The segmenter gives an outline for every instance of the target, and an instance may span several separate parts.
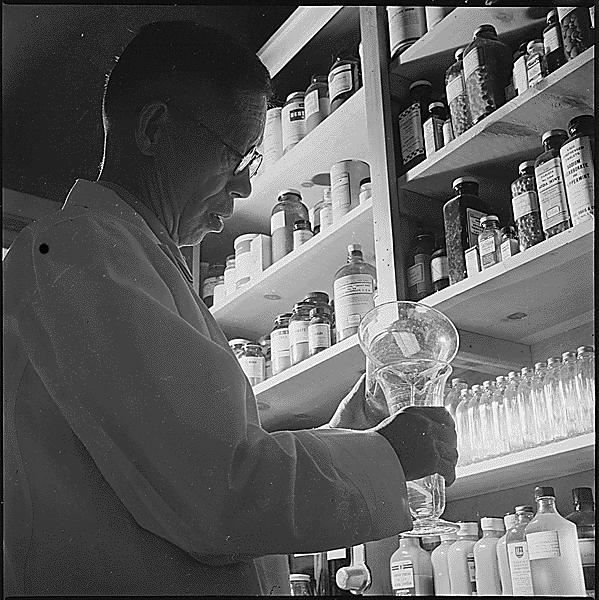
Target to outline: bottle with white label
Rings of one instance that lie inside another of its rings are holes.
[[[479,255],[482,271],[501,262],[501,234],[499,228],[499,218],[495,215],[488,215],[480,219],[480,223],[482,230],[479,234],[478,239]]]
[[[435,596],[439,596],[443,595],[447,596],[451,595],[451,588],[448,563],[447,560],[447,554],[450,548],[458,539],[456,533],[450,533],[446,534],[441,534],[441,545],[434,549],[431,555],[431,561],[433,570],[434,592]]]
[[[401,165],[399,169],[399,174],[403,174],[424,160],[426,156],[424,139],[423,124],[429,117],[428,108],[430,104],[432,86],[430,82],[425,80],[419,80],[410,85],[408,105],[399,115],[399,132],[401,156]]]
[[[245,344],[239,357],[239,362],[251,385],[254,386],[265,381],[265,358],[262,351],[262,347],[258,344],[253,343]]]
[[[535,176],[541,213],[541,217],[544,233],[547,238],[562,232],[571,227],[571,221],[567,201],[566,191],[560,156],[561,146],[566,142],[568,135],[564,130],[556,129],[544,133],[542,137],[544,152],[535,161]]]
[[[521,95],[528,87],[528,79],[526,63],[527,55],[527,43],[525,42],[520,45],[518,49],[513,55],[513,60],[512,79],[514,88],[517,95]]]
[[[483,532],[483,537],[475,543],[473,550],[475,566],[476,586],[478,596],[494,596],[501,595],[502,591],[497,558],[496,547],[499,540],[504,532],[504,524],[502,519],[498,518],[489,518],[485,517],[481,519],[481,528]]]
[[[337,58],[330,71],[328,76],[328,80],[330,107],[330,113],[334,112],[359,89],[361,85],[360,62],[358,58],[352,56],[345,58]]]
[[[313,75],[311,84],[306,91],[304,100],[305,114],[305,133],[308,134],[330,114],[330,107],[328,81],[328,76]]]
[[[293,230],[295,222],[301,220],[309,220],[309,212],[306,206],[303,204],[300,192],[294,189],[279,191],[277,203],[272,210],[271,219],[271,245],[272,263],[276,262],[292,251],[294,247],[294,241]]]
[[[433,251],[434,239],[434,234],[429,231],[418,230],[413,236],[406,262],[409,266],[407,270],[408,294],[409,300],[417,302],[433,293],[433,289],[431,277],[431,256]]]
[[[289,342],[289,323],[292,313],[284,313],[276,317],[275,325],[270,335],[271,347],[271,354],[272,374],[276,375],[291,366]]]
[[[569,123],[568,129],[571,137],[560,147],[560,155],[569,210],[573,226],[594,218],[594,196],[595,192],[594,179],[594,139],[595,117],[591,115],[582,115],[572,119]]]
[[[515,514],[511,513],[505,515],[503,519],[506,531],[506,532],[498,541],[496,547],[496,553],[499,573],[502,591],[502,595],[507,596],[511,596],[513,594],[507,549],[507,535],[511,529],[516,525],[517,517]]]
[[[433,595],[433,573],[430,555],[420,547],[418,539],[414,537],[400,536],[400,546],[392,555],[390,559],[391,582],[394,595],[399,596],[429,596]]]
[[[506,539],[508,559],[511,579],[512,594],[518,596],[533,596],[532,577],[527,543],[525,537],[525,529],[532,519],[534,514],[534,509],[530,506],[518,506],[515,508],[517,520],[516,524],[508,531]]]
[[[545,54],[543,43],[544,42],[540,39],[528,41],[527,48],[526,66],[527,72],[528,86],[531,87],[540,81],[549,74]]]
[[[308,220],[298,220],[294,222],[293,237],[293,249],[296,250],[300,248],[303,244],[311,239],[314,235],[312,231],[310,221]]]
[[[463,522],[459,524],[460,528],[457,533],[458,539],[449,549],[447,555],[448,566],[450,578],[451,591],[452,595],[476,595],[476,575],[473,548],[478,539],[478,524],[474,522]]]
[[[389,34],[389,40],[391,51],[391,61],[400,54],[424,35],[427,31],[425,6],[387,6]]]
[[[368,164],[359,160],[343,160],[333,165],[330,170],[332,211],[333,223],[336,224],[348,213],[359,205],[360,183],[363,179],[370,176],[370,168]]]
[[[434,102],[429,105],[429,118],[423,123],[423,131],[425,146],[425,152],[427,157],[429,157],[444,146],[443,137],[443,126],[446,116],[446,110],[443,102]]]
[[[564,52],[564,46],[558,17],[556,9],[551,9],[547,15],[546,20],[547,25],[543,32],[543,38],[544,48],[548,67],[550,74],[567,62]]]
[[[331,187],[323,187],[323,195],[322,206],[320,214],[320,231],[323,232],[333,226],[333,215],[332,196],[332,192]]]
[[[263,142],[263,150],[264,152],[263,165],[260,172],[263,172],[270,168],[283,154],[282,127],[282,107],[275,107],[267,110]]]
[[[305,135],[305,107],[304,102],[305,96],[304,92],[294,92],[288,96],[282,110],[282,139],[283,153],[287,152],[303,139]]]
[[[294,305],[292,315],[289,321],[289,343],[291,364],[294,365],[309,357],[309,339],[308,328],[310,320],[310,312],[313,307],[310,303],[301,302]]]
[[[555,504],[555,493],[553,487],[537,487],[534,492],[537,503],[537,513],[526,527],[525,532],[530,562],[534,595],[557,596],[586,596],[585,584],[576,525],[563,517],[557,512]]]
[[[353,244],[348,246],[348,256],[347,263],[336,272],[334,283],[334,300],[336,324],[336,341],[338,342],[356,333],[361,319],[366,313],[374,307],[373,295],[376,285],[376,271],[375,267],[364,261],[360,244]]]
[[[449,286],[449,273],[447,255],[445,244],[445,238],[441,235],[436,239],[434,251],[431,256],[431,277],[433,288],[435,292],[442,290]]]
[[[310,320],[308,328],[309,346],[309,355],[312,356],[327,349],[331,346],[331,312],[329,307],[320,306],[312,309],[309,314]]]

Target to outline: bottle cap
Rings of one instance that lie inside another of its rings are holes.
[[[456,61],[459,61],[463,59],[463,55],[465,50],[465,47],[457,49],[454,55]]]
[[[513,226],[509,226],[502,227],[500,231],[503,237],[510,237],[515,238],[517,237],[516,230]]]
[[[505,529],[508,530],[512,528],[517,522],[517,517],[518,516],[513,513],[507,513],[503,518]]]
[[[527,44],[527,52],[532,52],[537,45],[543,45],[543,41],[539,39],[533,39],[535,40],[530,40]]]
[[[584,352],[589,352],[594,353],[594,347],[592,346],[580,346],[582,347],[577,348],[577,354],[581,354]]]
[[[505,376],[497,376],[496,379],[497,384],[502,384],[505,380]]]
[[[327,293],[319,291],[314,291],[307,294],[302,302],[318,303],[327,304],[329,303],[329,296]]]
[[[534,513],[534,509],[532,506],[528,505],[523,505],[519,506],[515,506],[515,512],[518,513],[525,512]],[[553,488],[537,488],[536,487],[535,492],[536,494],[536,489],[549,489],[553,490]]]
[[[371,183],[371,178],[369,177],[367,177],[360,180],[360,186],[361,186],[367,183]]]
[[[290,582],[298,582],[302,581],[306,582],[310,582],[311,577],[307,574],[290,574]]]
[[[556,19],[557,19],[557,10],[555,9],[553,9],[549,11],[546,18],[546,22],[549,24],[551,20]]]
[[[524,375],[528,374],[530,371],[531,370],[527,367],[522,367],[521,370],[521,374]]]
[[[322,82],[324,83],[328,83],[328,76],[326,75],[318,74],[314,74],[311,79],[312,83]]]
[[[551,497],[555,497],[555,492],[553,487],[549,486],[539,486],[535,488],[534,492],[535,496],[535,500],[539,499],[539,498],[548,496]]]
[[[503,531],[505,528],[504,523],[502,518],[482,517],[481,520],[481,528],[483,531],[487,531],[491,530],[496,531]]]
[[[311,229],[311,225],[309,220],[298,220],[294,222],[294,230],[307,229]]]
[[[304,99],[305,95],[305,92],[301,91],[296,91],[298,92],[294,92],[290,93],[286,99],[286,102],[291,102],[289,101],[300,99]]]
[[[546,367],[546,363],[544,362],[539,362],[535,363],[535,371],[536,371],[542,368]]]
[[[562,353],[562,362],[563,362],[568,359],[576,357],[576,354],[573,352],[569,351]]]
[[[310,318],[316,317],[321,315],[325,315],[331,316],[331,310],[329,306],[319,306],[311,309],[309,314]]]
[[[459,530],[457,534],[459,536],[478,536],[478,524],[475,522],[461,522],[456,524],[460,525],[459,526]]]
[[[292,314],[293,313],[285,313],[278,315],[275,319],[275,323],[277,323],[277,324],[281,321],[287,320],[291,318]]]
[[[510,379],[514,379],[514,378],[518,377],[518,373],[514,371],[510,371],[508,374],[508,378]]]
[[[244,344],[243,348],[244,352],[246,350],[262,350],[262,346],[259,344],[253,342],[249,342],[249,343]]]
[[[552,366],[561,362],[561,359],[558,357],[551,357],[547,359],[547,362],[548,366]]]
[[[463,379],[459,378],[453,378],[451,381],[452,387],[457,387],[457,385],[462,384],[467,382]]]
[[[495,215],[489,215],[485,216],[480,219],[480,224],[483,225],[484,223],[491,222],[499,222],[499,217]]]
[[[441,542],[448,541],[457,541],[458,538],[457,533],[453,532],[449,533],[447,533],[439,535]]]
[[[294,304],[293,310],[293,314],[297,314],[298,312],[303,311],[305,312],[311,310],[314,306],[313,304],[306,302],[301,302]]]
[[[476,178],[468,176],[464,176],[456,179],[453,181],[452,186],[454,189],[459,185],[472,183],[473,184],[479,185],[479,181]]]
[[[567,139],[568,135],[566,131],[561,129],[555,129],[545,132],[542,136],[542,141],[543,145],[548,139],[555,137],[561,137],[565,139]]]
[[[593,132],[595,127],[595,117],[591,115],[582,115],[572,118],[568,125],[568,130],[571,135],[575,135],[580,132]]]
[[[236,339],[232,339],[228,342],[230,346],[242,346],[246,344],[251,342],[251,341],[244,338],[234,338]]]
[[[361,244],[349,244],[347,250],[348,248],[348,253],[359,252],[361,253],[362,252],[362,248]]]
[[[483,33],[487,32],[492,33],[497,36],[497,32],[494,26],[490,24],[483,24],[478,27],[474,32],[474,37],[475,37],[481,33]]]
[[[425,80],[417,80],[410,85],[409,90],[411,91],[415,88],[421,86],[426,86],[432,88],[432,84],[429,81]]]
[[[518,168],[520,176],[524,174],[526,170],[530,169],[534,169],[535,163],[535,161],[525,161],[520,164]]]
[[[446,108],[445,107],[445,105],[441,102],[432,102],[429,106],[428,108],[429,112],[437,108],[442,109]]]
[[[572,489],[572,495],[574,503],[581,504],[594,504],[592,489],[587,487],[580,487]]]

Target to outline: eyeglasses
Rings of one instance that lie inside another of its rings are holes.
[[[197,123],[206,130],[218,139],[222,145],[226,147],[231,153],[237,157],[240,161],[234,171],[234,175],[238,175],[243,172],[246,168],[249,168],[249,177],[251,178],[255,176],[259,169],[263,159],[263,155],[259,152],[257,150],[255,146],[248,151],[245,155],[243,155],[228,144],[214,131],[198,120],[190,116],[180,108],[170,103],[164,103],[176,109],[189,119]]]

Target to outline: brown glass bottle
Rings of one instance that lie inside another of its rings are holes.
[[[407,270],[408,292],[409,299],[416,302],[433,293],[433,288],[431,278],[431,256],[433,252],[434,240],[434,235],[429,231],[424,231],[420,230],[414,234],[408,254],[407,263],[409,266]]]
[[[543,32],[543,40],[548,68],[550,73],[552,73],[567,62],[564,51],[563,41],[556,8],[549,11],[546,19],[547,25]]]
[[[400,153],[401,157],[399,171],[400,176],[424,160],[426,156],[424,140],[423,125],[429,116],[428,109],[431,98],[432,84],[425,80],[418,80],[410,86],[408,106],[400,113],[399,120]]]

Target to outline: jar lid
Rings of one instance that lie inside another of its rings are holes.
[[[464,52],[466,48],[464,47],[456,50],[454,56],[456,60],[457,61],[462,60]]]
[[[289,195],[293,195],[297,196],[301,199],[302,197],[300,191],[299,191],[295,189],[286,189],[284,190],[279,191],[278,196],[278,200],[279,200],[283,197],[281,196]]]
[[[455,532],[452,532],[443,534],[439,535],[441,542],[446,541],[457,541],[458,537],[456,533]]]
[[[277,323],[280,321],[291,319],[292,313],[282,313],[284,314],[279,314],[275,319],[275,323]]]
[[[367,183],[371,183],[371,178],[369,177],[367,177],[360,180],[360,186],[361,186]]]
[[[310,579],[310,575],[304,574],[290,574],[290,582],[294,582],[304,581],[309,582],[311,578]]]
[[[434,102],[428,105],[430,106],[428,108],[429,112],[436,108],[440,108],[444,110],[445,106],[442,102]]]
[[[555,497],[555,492],[553,487],[549,486],[539,486],[535,488],[534,492],[535,496],[535,500],[545,496]]]
[[[235,339],[229,340],[229,342],[228,342],[230,346],[235,345],[244,345],[251,342],[252,341],[244,338],[237,338]]]
[[[549,11],[546,18],[546,22],[549,23],[551,19],[556,18],[557,18],[557,9],[553,9]]]
[[[547,362],[548,366],[551,366],[555,364],[559,364],[561,361],[562,360],[558,357],[551,357],[547,359]]]
[[[571,135],[575,135],[579,131],[587,131],[591,132],[594,131],[595,125],[595,117],[591,115],[580,115],[571,119],[568,125],[568,129]]]
[[[496,531],[503,531],[505,528],[504,524],[503,519],[499,518],[487,517],[483,517],[481,520],[481,528],[483,531],[487,531],[491,530]]]
[[[318,306],[311,309],[309,314],[310,318],[312,318],[316,316],[325,315],[331,316],[331,311],[330,307],[326,306]]]
[[[306,311],[313,308],[314,305],[310,303],[306,302],[299,302],[295,304],[294,304],[292,316],[297,313],[302,311]]]
[[[535,370],[537,370],[546,367],[546,362],[540,361],[542,362],[539,362],[535,363]]]
[[[577,353],[580,354],[584,352],[589,352],[594,353],[594,347],[592,346],[582,346],[577,348]]]
[[[502,235],[507,237],[512,236],[512,237],[516,237],[516,230],[513,226],[509,225],[504,227],[500,230]]]
[[[260,234],[252,233],[248,233],[250,234],[245,234],[235,238],[234,242],[234,246],[237,247],[238,244],[241,244],[252,240],[258,236]]]
[[[243,347],[244,351],[246,349],[261,350],[262,348],[260,344],[253,342],[247,342]]]
[[[565,359],[574,358],[576,355],[577,354],[571,351],[567,351],[563,353],[562,354],[562,361],[563,361],[567,360]]]
[[[535,511],[533,507],[529,505],[522,505],[520,506],[516,506],[515,508],[515,512],[517,513],[526,512],[530,513],[534,513]],[[536,495],[536,490],[541,489],[549,489],[553,492],[553,488],[535,488],[535,493]]]
[[[572,496],[575,503],[581,503],[594,504],[592,489],[588,487],[580,487],[572,489]]]
[[[478,524],[475,522],[461,522],[456,524],[460,525],[459,526],[458,536],[464,536],[468,535],[472,536],[474,535],[478,536]]]
[[[294,100],[300,99],[304,99],[305,97],[305,92],[301,91],[296,91],[298,92],[293,92],[289,94],[286,100],[286,104]]]
[[[314,291],[307,294],[302,302],[312,302],[313,300],[318,301],[324,304],[329,304],[329,296],[327,293],[319,291]]]
[[[301,220],[296,220],[294,223],[294,230],[307,229],[311,229],[311,224],[309,220],[299,219]]]
[[[496,379],[496,383],[499,384],[503,383],[505,380],[505,376],[497,376]]]
[[[489,24],[484,24],[477,27],[477,28],[474,32],[474,37],[475,37],[481,33],[488,32],[492,33],[496,35],[497,35],[497,33],[496,29],[493,25]]]
[[[226,260],[227,266],[228,266],[230,262],[234,262],[235,260],[235,254],[234,254],[226,256]]]
[[[311,79],[312,83],[328,83],[328,76],[326,75],[318,74],[314,74]]]
[[[527,169],[534,169],[535,163],[535,161],[525,161],[521,163],[520,164],[518,168],[519,172],[519,174],[523,174],[523,172]]]
[[[410,85],[409,89],[410,91],[415,88],[421,86],[426,86],[432,88],[432,84],[429,81],[425,80],[417,80]]]
[[[454,180],[452,185],[453,189],[459,185],[471,183],[479,185],[479,181],[476,178],[468,176],[463,176],[465,177],[461,177]]]
[[[466,383],[465,380],[464,380],[460,378],[453,378],[451,381],[451,385],[455,387],[456,386],[461,383]]]
[[[555,137],[561,137],[566,138],[568,137],[568,133],[564,130],[560,129],[555,129],[545,132],[542,136],[542,143],[543,143],[550,138]]]
[[[481,218],[480,219],[480,224],[483,225],[484,223],[491,222],[499,222],[499,217],[495,215],[488,215]]]
[[[533,50],[536,44],[537,45],[543,45],[543,40],[537,39],[532,39],[534,40],[530,40],[527,44],[527,52],[529,52]]]
[[[362,252],[362,248],[361,244],[350,244],[347,249],[350,254],[354,252]]]

